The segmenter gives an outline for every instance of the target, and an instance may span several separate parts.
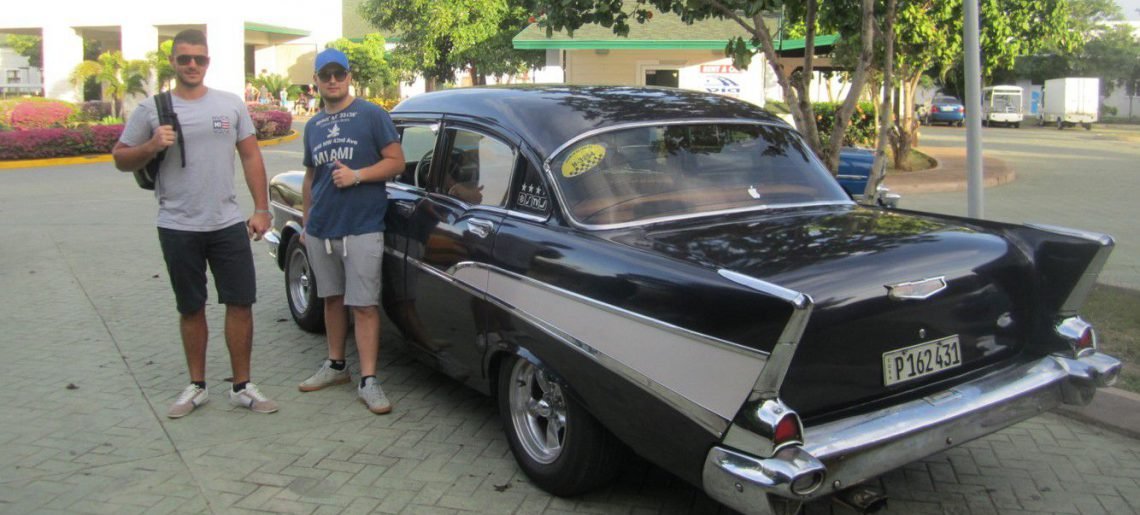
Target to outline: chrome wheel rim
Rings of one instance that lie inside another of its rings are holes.
[[[310,293],[312,288],[311,271],[307,257],[302,249],[298,248],[290,254],[287,269],[289,296],[295,310],[299,313],[306,313],[309,308]]]
[[[511,373],[509,394],[510,417],[520,444],[525,452],[534,460],[543,464],[549,464],[555,461],[561,454],[565,437],[567,418],[565,399],[560,387],[548,377],[544,371],[525,360],[519,359],[515,364]]]

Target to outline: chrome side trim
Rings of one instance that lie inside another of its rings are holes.
[[[269,202],[272,209],[274,207],[292,215],[298,217],[302,217],[303,213],[289,205],[273,200]]]
[[[1061,306],[1059,314],[1063,316],[1076,315],[1095,285],[1097,277],[1107,261],[1115,245],[1114,239],[1106,234],[1051,225],[1026,223],[1026,226],[1036,229],[1061,235],[1083,239],[1098,243],[1101,247],[1082,273],[1081,277]]]
[[[488,287],[486,299],[556,339],[577,350],[661,400],[718,437],[723,435],[730,420],[742,405],[768,357],[765,353],[698,333],[597,301],[563,289],[505,270],[478,263],[463,263],[453,268],[456,280],[469,284],[479,281],[478,271],[487,274]]]
[[[789,302],[793,308],[793,312],[780,336],[762,373],[753,386],[749,401],[753,402],[776,398],[812,312],[814,304],[809,295],[792,290],[743,274],[722,268],[718,274],[734,282]]]

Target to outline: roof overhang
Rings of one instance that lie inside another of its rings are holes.
[[[559,34],[554,37],[541,39],[530,37],[525,30],[513,39],[513,48],[520,50],[547,50],[551,49],[570,50],[594,50],[598,49],[617,50],[723,50],[727,46],[729,39],[688,40],[682,39],[628,39],[617,36],[602,38],[584,38],[580,39],[568,37]],[[802,56],[806,41],[802,38],[794,39],[776,40],[774,44],[778,53],[799,51]],[[823,48],[833,46],[839,39],[840,35],[823,35],[815,37],[815,47],[818,51]]]
[[[254,22],[245,22],[244,27],[245,31],[260,32],[269,34],[282,36],[305,37],[309,36],[311,32],[303,29],[280,26]]]

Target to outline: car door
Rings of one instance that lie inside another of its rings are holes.
[[[436,355],[443,370],[461,379],[471,371],[479,370],[484,348],[482,336],[487,309],[483,299],[487,286],[488,271],[485,265],[490,261],[496,233],[505,214],[511,182],[518,158],[515,149],[502,138],[473,125],[453,124],[444,127],[426,177],[418,178],[426,191],[411,213],[413,239],[409,238],[406,256],[408,273],[413,276],[408,285],[408,293],[413,297],[415,317],[425,350]]]
[[[439,140],[440,124],[437,120],[407,120],[395,119],[405,157],[405,172],[388,184],[389,205],[386,218],[382,302],[385,313],[413,348],[429,352],[431,340],[425,333],[416,311],[414,289],[417,275],[410,270],[420,259],[425,238],[420,234],[428,224],[416,217],[416,208],[427,195],[427,189],[423,181],[428,175]],[[414,257],[411,262],[406,258],[410,250]]]

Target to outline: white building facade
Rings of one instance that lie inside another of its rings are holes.
[[[99,40],[104,50],[121,50],[125,59],[146,59],[147,53],[157,50],[160,43],[185,29],[200,29],[207,35],[211,62],[206,85],[242,95],[247,74],[259,74],[263,71],[286,75],[299,84],[311,83],[313,60],[318,50],[342,35],[342,2],[314,2],[302,0],[202,0],[177,6],[138,0],[111,0],[100,2],[80,0],[40,0],[17,9],[6,9],[0,20],[0,33],[37,35],[43,38],[42,88],[45,97],[79,102],[81,92],[68,80],[72,72],[84,59],[84,40]]]

